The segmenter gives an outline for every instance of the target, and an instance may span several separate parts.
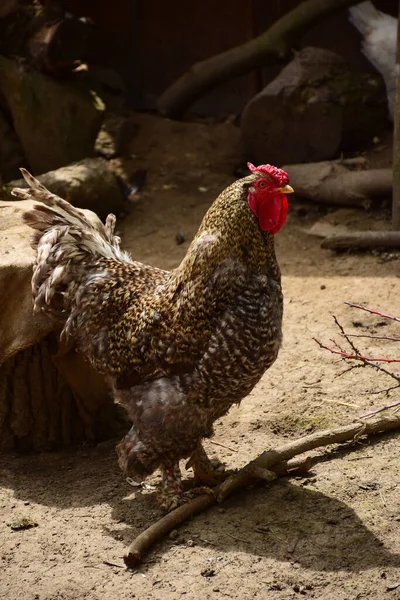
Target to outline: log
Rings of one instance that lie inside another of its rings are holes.
[[[29,41],[28,46],[31,61],[33,66],[42,71],[51,73],[71,71],[87,54],[87,45],[90,35],[91,24],[88,19],[75,17],[67,13],[63,18],[55,22],[54,21],[46,22],[34,33]]]
[[[105,218],[110,212],[117,213],[124,207],[124,199],[122,190],[113,172],[109,169],[107,161],[102,158],[94,158],[80,161],[59,169],[38,176],[39,181],[52,192],[67,200],[75,206],[89,209],[97,213],[101,218]],[[26,187],[26,180],[20,179],[9,182],[0,188],[1,199],[17,202],[16,198],[10,194],[13,187]]]
[[[256,38],[192,66],[190,70],[173,83],[160,97],[158,101],[158,106],[161,113],[169,117],[181,118],[185,111],[201,96],[218,85],[248,72],[269,62],[275,62],[285,60],[290,55],[298,37],[304,31],[320,18],[330,13],[356,4],[359,0],[305,0],[294,9],[277,21],[265,32]]]
[[[282,167],[289,175],[290,181],[296,192],[296,197],[326,204],[345,206],[357,206],[368,207],[373,199],[390,196],[392,192],[392,169],[366,169],[367,163],[364,158],[358,159],[341,159],[333,161],[324,161],[315,163],[286,165]]]
[[[88,53],[92,24],[89,18],[75,16],[65,11],[59,4],[54,2],[40,10],[33,3],[21,2],[17,0],[0,0],[0,53],[10,57],[23,57],[25,61],[39,70],[59,75],[71,73],[78,61],[84,60]]]
[[[370,249],[381,248],[400,249],[400,231],[380,231],[378,232],[364,231],[352,232],[335,235],[325,238],[321,244],[321,248],[341,251],[351,249]]]
[[[79,85],[72,82],[61,83],[40,72],[14,60],[10,60],[2,56],[0,60],[0,87],[11,114],[13,125],[32,171],[42,173],[61,167],[94,154],[94,144],[105,114],[105,106],[98,96],[88,87],[83,84]]]
[[[357,150],[387,128],[387,114],[385,89],[382,80],[376,75],[352,73],[342,58],[335,53],[321,48],[308,47],[301,49],[279,75],[248,103],[243,112],[241,122],[242,141],[245,154],[257,164],[285,164],[319,161],[333,158],[342,150]]]

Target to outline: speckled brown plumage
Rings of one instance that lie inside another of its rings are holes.
[[[273,234],[261,230],[247,200],[248,190],[258,177],[257,172],[237,181],[223,191],[208,211],[182,263],[171,273],[133,261],[119,250],[119,240],[113,235],[114,221],[110,220],[104,229],[98,220],[90,223],[82,212],[55,197],[25,172],[31,190],[15,191],[20,196],[44,202],[25,215],[25,220],[35,230],[34,245],[38,252],[33,281],[36,310],[52,310],[57,317],[65,321],[64,334],[74,337],[78,346],[96,368],[107,377],[114,391],[115,400],[124,405],[132,421],[132,427],[118,447],[119,462],[124,471],[141,480],[157,468],[175,469],[178,461],[193,454],[201,439],[212,434],[213,423],[247,395],[276,358],[281,343],[282,303],[280,272],[275,255]]]

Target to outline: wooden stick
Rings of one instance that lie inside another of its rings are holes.
[[[334,250],[361,249],[368,249],[380,247],[385,248],[400,248],[400,231],[381,231],[379,232],[362,231],[358,232],[352,232],[326,237],[321,244],[321,248]]]
[[[397,36],[396,59],[395,71],[396,77],[396,90],[394,112],[394,124],[393,147],[393,185],[392,208],[392,230],[400,230],[400,72],[399,68],[400,60],[400,4],[398,10]]]
[[[235,491],[242,490],[257,480],[249,471],[253,466],[272,471],[279,475],[280,467],[276,467],[302,453],[324,446],[341,443],[351,440],[357,441],[362,436],[374,435],[400,428],[400,415],[393,415],[380,418],[370,422],[354,423],[333,429],[329,429],[311,434],[272,450],[264,452],[256,459],[247,465],[237,473],[233,474],[224,482],[213,489],[211,493],[199,496],[168,514],[155,523],[143,532],[132,542],[124,559],[126,565],[130,568],[137,566],[153,545],[189,518],[217,503],[224,500]],[[290,471],[290,462],[285,468]],[[296,463],[297,465],[307,464],[307,460],[303,463]],[[310,463],[308,458],[308,469]]]
[[[362,435],[372,435],[400,427],[400,416],[390,416],[381,418],[374,421],[361,423],[353,423],[339,428],[320,431],[291,442],[277,449],[264,452],[252,463],[265,469],[269,469],[274,465],[284,460],[288,460],[299,454],[309,451],[322,446],[340,443],[351,440]],[[222,502],[235,491],[251,484],[253,479],[247,474],[246,467],[237,473],[232,475],[219,486],[217,497],[218,502]]]
[[[216,492],[219,487],[218,485],[210,494],[203,494],[195,498],[188,503],[183,505],[166,515],[139,535],[130,546],[127,554],[124,558],[125,563],[130,569],[137,565],[141,562],[144,555],[154,544],[191,517],[205,510],[217,502]],[[251,476],[252,481],[261,479],[270,481],[278,477],[290,475],[298,475],[306,473],[310,470],[312,464],[311,457],[304,458],[298,458],[291,461],[283,461],[267,470],[260,467],[255,467],[251,466]],[[269,473],[274,476],[268,476]]]

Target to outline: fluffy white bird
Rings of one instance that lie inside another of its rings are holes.
[[[349,20],[359,31],[363,35],[362,51],[367,58],[383,77],[386,87],[389,112],[392,122],[394,117],[394,109],[396,89],[396,79],[395,64],[397,32],[397,19],[376,9],[374,5],[370,1],[366,1],[349,8]]]

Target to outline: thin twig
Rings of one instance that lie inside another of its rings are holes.
[[[221,447],[233,452],[238,453],[238,450],[230,447],[224,444],[213,440],[209,440],[209,444],[210,443],[217,446]]]
[[[237,537],[231,534],[227,533],[228,536],[235,540],[246,544],[251,543],[249,540],[245,540],[242,538]]]
[[[343,327],[338,320],[336,316],[333,316],[334,321],[338,328],[339,328],[342,335],[345,338],[352,349],[354,353],[358,355],[361,354],[360,352],[353,342],[347,338],[346,332],[345,332]]]
[[[322,399],[322,402],[331,403],[346,406],[350,407],[361,408],[361,407],[359,404],[342,401],[336,400],[326,399]]]
[[[374,395],[385,393],[388,396],[391,394],[389,393],[395,389],[396,389],[400,388],[400,380],[399,383],[397,385],[381,389],[370,391],[369,394]]]
[[[400,387],[400,376],[399,376],[383,367],[379,362],[392,363],[399,363],[400,359],[378,358],[369,357],[362,354],[350,337],[345,331],[343,327],[335,316],[332,317],[342,336],[347,342],[353,352],[347,352],[341,348],[339,344],[335,340],[331,339],[331,341],[335,347],[333,348],[325,345],[315,338],[313,338],[320,348],[327,350],[333,354],[339,355],[345,361],[358,361],[358,364],[353,364],[337,375],[338,377],[348,373],[355,369],[369,366],[382,373],[386,374],[398,383],[394,386],[389,387],[383,390],[379,390],[380,394],[384,392],[388,395],[392,390]],[[395,320],[398,320],[398,318],[354,304],[346,302],[349,306],[362,309],[375,314]],[[373,393],[378,393],[378,392],[370,392]]]
[[[123,565],[108,561],[104,560],[103,563],[104,564],[108,566],[119,568],[123,568]]]
[[[387,505],[385,497],[381,490],[379,490],[379,493],[381,500],[383,506],[386,507]]]
[[[291,442],[275,449],[263,452],[259,457],[231,476],[224,482],[213,489],[213,493],[199,496],[168,514],[155,523],[143,532],[133,541],[124,558],[125,564],[130,568],[137,566],[151,547],[189,518],[217,503],[221,502],[234,492],[245,488],[256,481],[248,472],[249,466],[254,465],[271,471],[278,465],[298,455],[322,446],[341,443],[351,440],[359,439],[361,435],[374,435],[400,428],[400,415],[383,417],[374,421],[359,423],[352,423],[339,428],[320,431]]]
[[[349,302],[350,301],[345,301],[345,304],[353,308],[356,308],[382,317],[385,318],[398,322],[400,322],[400,318],[394,316],[389,314],[384,313],[380,311],[376,310]]]
[[[332,353],[342,356],[343,358],[350,359],[372,362],[398,363],[400,363],[400,359],[392,359],[385,357],[369,357],[358,354],[351,354],[346,352],[342,350],[336,350],[333,348],[324,345],[315,338],[313,338],[318,344],[321,348],[327,350]]]
[[[395,407],[400,406],[400,401],[397,401],[397,402],[390,404],[384,406],[368,413],[362,415],[358,418],[368,418],[377,414],[385,410],[388,410]]]
[[[389,341],[400,342],[400,338],[399,337],[381,336],[377,335],[357,334],[347,334],[348,337],[367,338],[381,340]]]

